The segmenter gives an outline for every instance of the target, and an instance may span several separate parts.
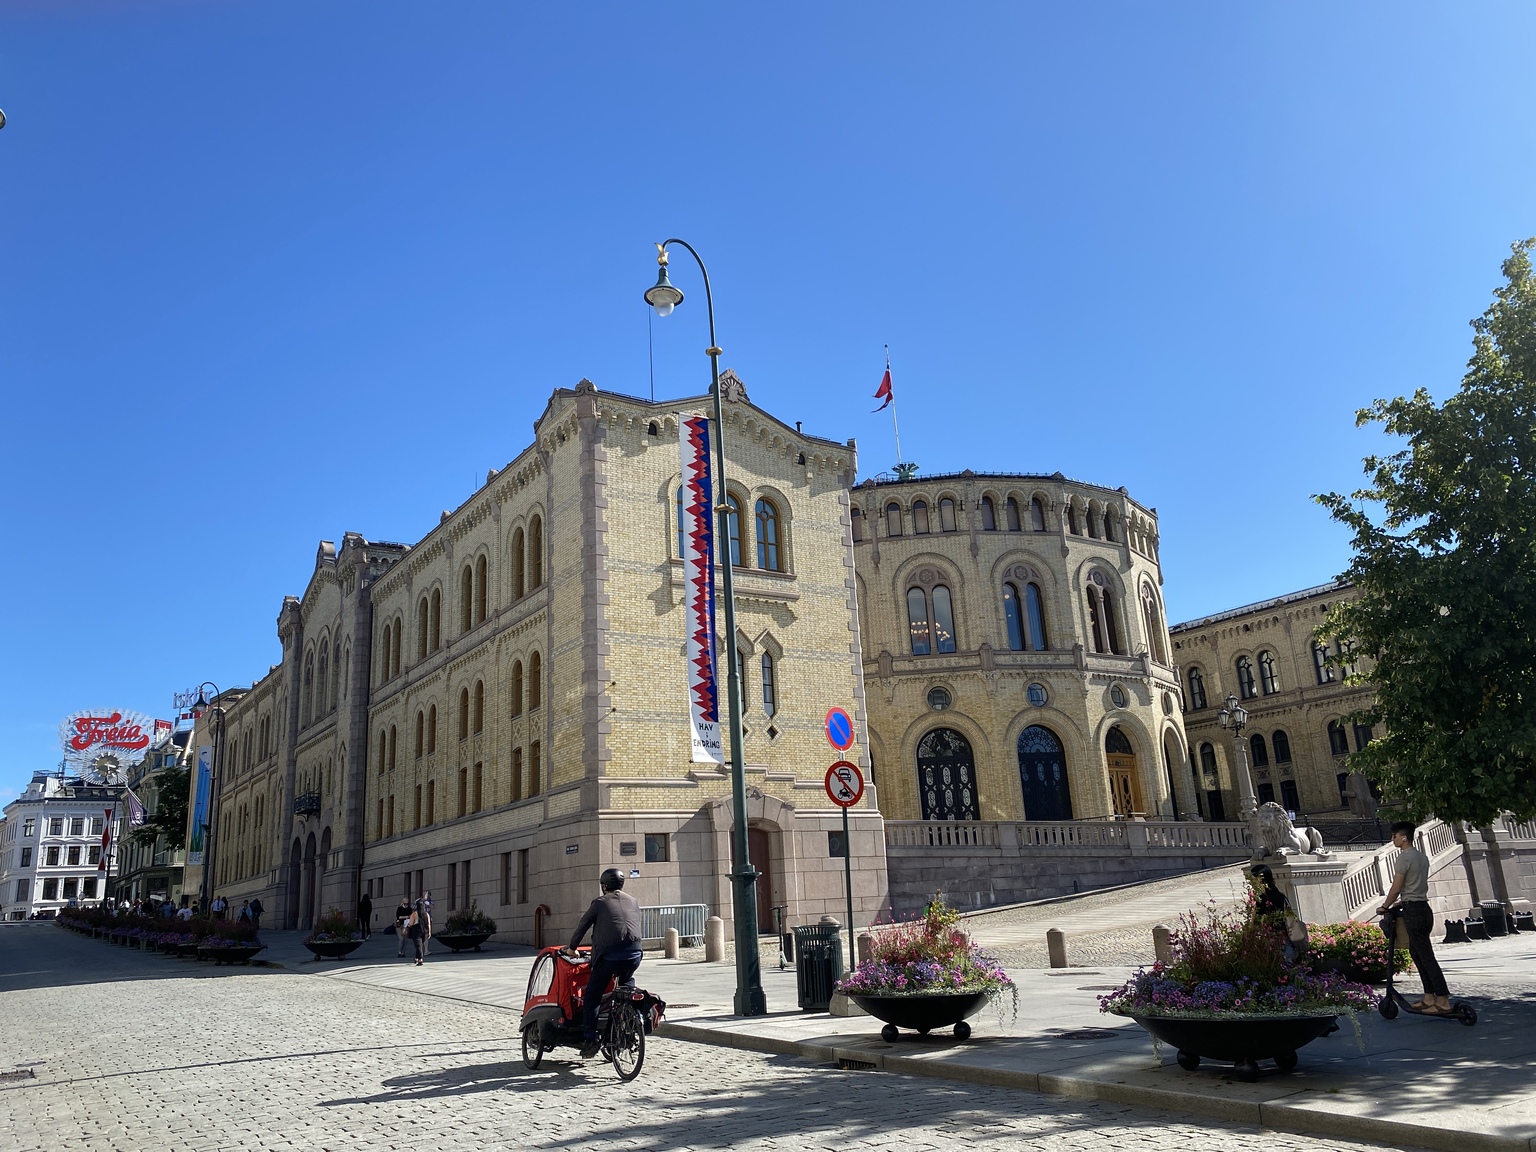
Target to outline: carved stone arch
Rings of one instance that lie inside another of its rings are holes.
[[[899,746],[903,769],[916,766],[917,746],[925,734],[934,728],[951,728],[961,733],[970,743],[978,765],[991,762],[994,750],[993,743],[984,726],[959,707],[954,706],[936,714],[926,708],[908,723],[901,736]]]
[[[771,654],[775,660],[782,659],[784,652],[783,646],[770,630],[765,629],[756,639],[755,644],[762,651]]]
[[[1121,709],[1103,715],[1095,727],[1094,739],[1101,773],[1108,774],[1106,745],[1111,728],[1118,728],[1128,741],[1135,755],[1137,774],[1146,812],[1161,812],[1166,786],[1161,742],[1149,732],[1139,714],[1129,709]]]
[[[903,562],[896,570],[892,583],[892,589],[899,601],[903,597],[909,587],[918,586],[929,588],[936,584],[947,584],[956,595],[962,582],[958,568],[950,558],[937,553],[919,553]]]

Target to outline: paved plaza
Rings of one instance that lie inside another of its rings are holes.
[[[359,963],[328,968],[298,962],[290,938],[271,949],[288,968],[219,968],[122,949],[38,923],[0,927],[0,1003],[5,1024],[4,1064],[35,1070],[35,1077],[0,1082],[0,1148],[105,1150],[431,1148],[435,1149],[620,1147],[634,1149],[920,1149],[978,1148],[1251,1150],[1375,1147],[1100,1101],[1077,1101],[1012,1089],[892,1074],[840,1070],[828,1064],[675,1039],[653,1039],[640,1080],[623,1087],[604,1064],[580,1065],[560,1052],[536,1072],[526,1071],[517,1054],[515,1011],[463,997],[492,996],[519,1003],[528,959],[514,952],[440,959],[420,969],[392,963],[393,942],[376,936]],[[728,966],[653,965],[649,981],[680,1003],[691,981],[706,1000],[730,984]],[[785,975],[768,972],[773,1007],[785,1006]]]

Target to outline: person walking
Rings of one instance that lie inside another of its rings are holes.
[[[365,940],[371,937],[372,902],[370,894],[365,891],[359,900],[357,913],[359,925],[362,935]]]
[[[253,929],[259,932],[261,915],[264,911],[264,907],[258,896],[250,901],[250,905],[251,921]]]
[[[1410,956],[1419,973],[1425,994],[1415,1009],[1427,1014],[1446,1015],[1452,1012],[1447,982],[1435,956],[1431,936],[1434,926],[1434,913],[1428,901],[1429,857],[1412,843],[1417,826],[1411,822],[1397,822],[1391,825],[1392,842],[1400,850],[1394,865],[1394,880],[1377,914],[1384,914],[1401,900],[1400,914],[1407,934]]]
[[[237,924],[243,927],[249,927],[251,923],[250,900],[244,900],[237,916]]]
[[[618,868],[608,868],[600,876],[601,896],[594,900],[578,925],[566,950],[568,955],[574,955],[589,929],[592,933],[590,973],[584,996],[582,1059],[590,1058],[599,1051],[597,1026],[600,1001],[612,979],[621,985],[631,978],[642,960],[640,910],[636,899],[622,891],[625,876]]]
[[[395,914],[395,927],[399,942],[397,956],[401,957],[405,955],[406,942],[409,938],[408,922],[412,914],[412,909],[407,897],[403,896]]]
[[[414,945],[414,965],[419,966],[424,963],[424,945],[427,934],[427,914],[424,907],[424,900],[418,899],[407,920],[407,926],[408,934]]]
[[[421,910],[425,933],[423,939],[423,957],[430,955],[430,941],[432,934],[432,916],[433,902],[429,891],[425,891],[417,906]]]

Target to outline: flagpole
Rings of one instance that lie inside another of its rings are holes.
[[[118,798],[114,798],[112,806],[108,813],[107,829],[109,838],[108,843],[108,851],[105,863],[101,902],[110,901],[110,887],[113,870],[112,862],[114,857],[113,853],[117,846],[117,838],[113,833],[113,825],[115,821]],[[117,901],[113,900],[110,906],[115,907]]]
[[[902,457],[899,436],[899,427],[897,421],[896,403],[894,397],[894,385],[890,397],[895,445],[898,469],[902,463]],[[887,364],[885,373],[890,374],[890,364],[889,345],[886,343],[885,347]]]

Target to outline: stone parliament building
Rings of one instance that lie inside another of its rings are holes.
[[[353,533],[319,546],[307,589],[284,600],[276,623],[282,658],[250,688],[227,693],[214,814],[211,890],[236,902],[260,895],[272,924],[303,928],[331,906],[349,911],[366,891],[383,921],[397,899],[431,891],[440,917],[475,900],[510,941],[549,942],[568,932],[590,899],[602,867],[623,866],[642,905],[701,904],[729,921],[730,811],[728,773],[691,762],[684,677],[677,414],[704,410],[707,398],[652,403],[581,384],[552,393],[529,446],[415,544],[373,541]],[[739,377],[722,375],[738,617],[752,863],[759,869],[759,922],[771,926],[775,906],[799,924],[843,909],[841,817],[822,789],[832,752],[821,730],[827,709],[841,704],[854,718],[859,741],[849,753],[871,785],[850,817],[856,919],[861,924],[892,910],[886,855],[891,827],[976,827],[975,821],[1086,822],[1198,820],[1207,796],[1190,769],[1183,682],[1164,615],[1155,512],[1118,491],[1055,476],[962,474],[856,483],[856,445],[805,435],[751,404]],[[199,721],[193,744],[212,744],[210,712]],[[187,867],[187,890],[198,890],[199,868]]]

